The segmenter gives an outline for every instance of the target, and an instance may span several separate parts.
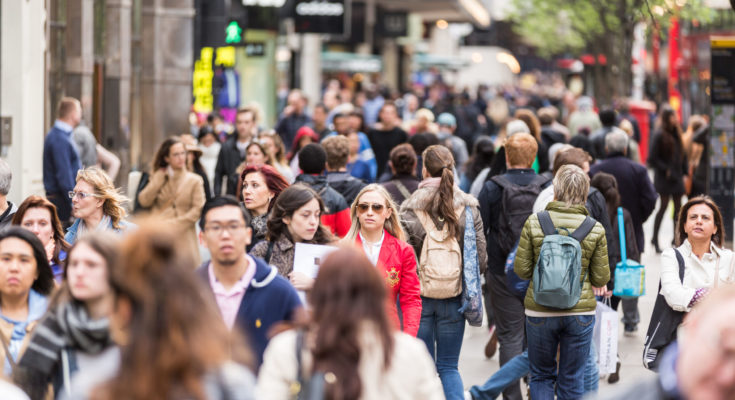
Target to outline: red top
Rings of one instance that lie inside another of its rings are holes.
[[[379,254],[377,267],[383,274],[389,292],[388,301],[388,312],[398,328],[400,328],[400,321],[397,314],[396,299],[399,294],[400,304],[403,317],[403,331],[415,337],[419,328],[422,306],[420,295],[420,286],[416,270],[417,262],[413,249],[409,244],[394,237],[386,230],[385,235]],[[359,235],[356,236],[356,243],[362,250],[362,243]]]

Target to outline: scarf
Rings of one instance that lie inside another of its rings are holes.
[[[267,221],[270,214],[267,211],[265,214],[252,218],[251,222],[251,226],[253,231],[253,238],[265,238],[267,231]]]
[[[107,228],[112,226],[111,217],[107,215],[103,214],[103,216],[98,225],[95,229],[95,231],[103,231],[109,229]],[[76,237],[79,237],[90,229],[88,228],[82,219],[77,229]]]
[[[421,188],[427,187],[430,188],[436,188],[440,187],[441,177],[428,177],[430,178],[426,178],[420,182],[418,187]]]
[[[50,379],[50,375],[60,361],[61,350],[68,347],[73,349],[92,354],[97,354],[106,348],[112,343],[109,334],[109,322],[107,318],[92,320],[82,304],[73,300],[58,306],[55,310],[48,313],[47,317],[37,326],[26,351],[20,361],[19,365],[31,369],[39,371]]]

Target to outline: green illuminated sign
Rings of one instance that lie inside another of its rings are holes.
[[[230,44],[237,44],[241,42],[242,38],[242,29],[239,25],[237,21],[231,21],[225,30],[226,37],[225,39],[225,43]]]

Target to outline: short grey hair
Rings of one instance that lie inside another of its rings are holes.
[[[564,202],[567,206],[578,205],[585,205],[590,185],[590,181],[588,175],[578,166],[571,164],[566,164],[559,168],[553,180],[554,198],[558,201]]]
[[[626,132],[618,128],[615,128],[605,136],[605,146],[607,153],[621,153],[626,151],[628,146],[628,136]]]
[[[8,163],[4,159],[0,158],[0,195],[7,196],[9,192],[11,184],[12,176],[12,172],[10,167]]]

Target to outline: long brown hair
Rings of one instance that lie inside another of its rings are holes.
[[[324,214],[326,210],[325,204],[319,195],[312,188],[300,183],[298,183],[287,188],[280,193],[276,199],[267,222],[267,240],[272,242],[277,240],[282,236],[286,236],[293,241],[287,226],[283,221],[284,218],[293,216],[296,211],[314,199],[318,201],[320,213]],[[329,230],[320,221],[319,226],[313,238],[309,243],[324,244],[331,243],[335,239]]]
[[[116,299],[116,313],[123,301],[130,305],[130,315],[126,331],[127,341],[121,347],[121,366],[116,377],[100,387],[93,399],[126,399],[135,400],[171,398],[174,392],[188,398],[205,400],[203,380],[205,375],[214,371],[230,358],[235,349],[239,361],[248,356],[240,346],[233,347],[233,339],[222,321],[212,296],[192,271],[194,266],[191,260],[183,255],[174,233],[158,220],[141,223],[134,236],[130,235],[122,242],[117,265],[109,270],[110,284]]]
[[[337,379],[326,387],[326,399],[356,399],[361,397],[363,386],[358,371],[361,354],[359,338],[367,325],[373,327],[383,348],[383,370],[387,369],[390,364],[394,344],[393,333],[394,329],[386,310],[387,292],[384,280],[362,252],[353,248],[343,248],[332,253],[323,262],[312,289],[308,294],[309,302],[312,307],[312,325],[314,329],[315,344],[312,350],[315,372],[333,373]]]
[[[424,150],[422,156],[423,164],[430,177],[441,177],[439,188],[435,193],[430,204],[430,208],[425,210],[428,213],[436,212],[437,217],[444,220],[447,225],[449,236],[456,236],[459,232],[459,221],[454,209],[454,175],[453,170],[454,160],[451,151],[442,145],[433,145]]]
[[[61,265],[62,263],[60,256],[61,251],[68,252],[70,248],[70,244],[64,239],[64,235],[61,223],[57,213],[56,206],[44,197],[33,195],[27,198],[21,203],[12,220],[12,225],[22,226],[22,221],[28,209],[35,208],[46,208],[49,212],[51,216],[51,221],[53,232],[53,239],[55,243],[55,248],[52,260],[55,264]]]
[[[712,236],[711,241],[721,248],[725,240],[725,235],[723,219],[719,208],[709,196],[701,195],[691,199],[681,207],[679,214],[677,218],[675,236],[677,246],[680,246],[688,236],[684,230],[689,209],[694,206],[700,204],[705,204],[712,210],[713,214],[715,227],[717,228],[717,232]]]
[[[604,172],[599,172],[590,180],[590,185],[598,189],[605,199],[608,215],[612,224],[617,219],[617,209],[621,204],[620,195],[618,189],[616,178],[612,175]]]
[[[151,170],[151,174],[157,170],[161,168],[165,168],[169,165],[165,158],[169,156],[171,147],[177,144],[184,144],[182,140],[178,137],[170,137],[165,140],[159,147],[155,155],[152,165]]]

